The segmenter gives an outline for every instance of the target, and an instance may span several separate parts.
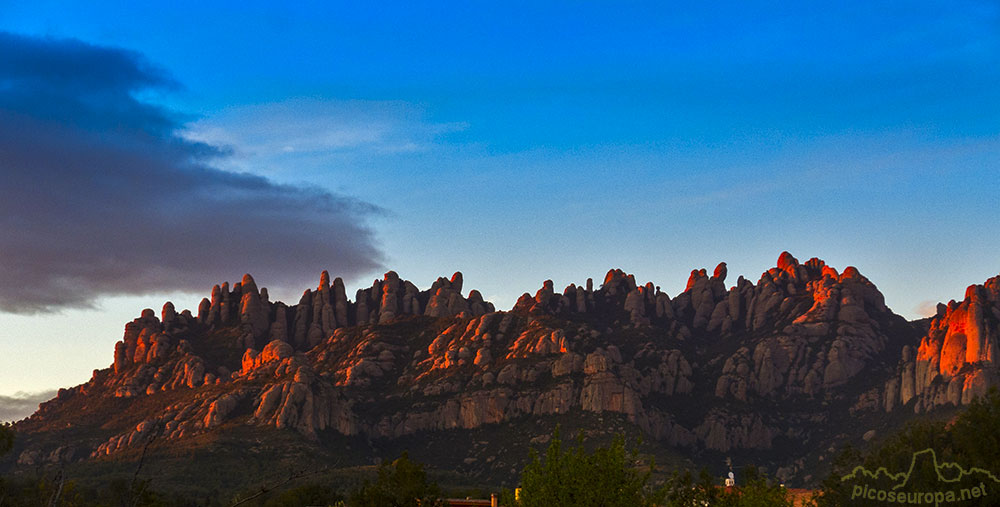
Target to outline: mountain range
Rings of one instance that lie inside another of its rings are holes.
[[[557,292],[548,280],[533,294],[525,293],[509,311],[498,311],[475,290],[465,291],[461,273],[439,278],[425,291],[391,271],[348,299],[343,281],[322,272],[317,288],[305,291],[296,305],[272,301],[250,274],[234,284],[216,285],[194,312],[166,303],[159,314],[148,308],[126,326],[109,367],[95,370],[90,382],[61,391],[30,417],[15,424],[16,449],[0,462],[0,469],[17,471],[47,466],[69,467],[82,477],[124,473],[143,458],[160,482],[185,491],[220,491],[249,484],[280,469],[300,467],[364,468],[404,450],[461,485],[512,486],[531,449],[544,445],[556,424],[598,443],[619,432],[642,440],[641,448],[663,466],[705,467],[721,476],[727,465],[760,467],[792,486],[813,486],[824,477],[839,446],[876,441],[915,417],[945,418],[998,383],[997,340],[1000,323],[1000,276],[969,286],[962,300],[939,304],[933,317],[909,322],[888,308],[879,289],[854,267],[838,270],[815,257],[802,263],[786,251],[755,283],[742,277],[727,284],[727,264],[692,271],[684,291],[673,297],[621,270],[612,268],[599,284],[590,279]]]

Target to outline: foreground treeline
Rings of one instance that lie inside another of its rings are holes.
[[[664,483],[654,486],[651,479],[655,463],[644,463],[635,448],[627,451],[623,437],[617,437],[610,446],[589,452],[585,450],[581,434],[570,447],[564,444],[557,428],[544,455],[532,452],[529,462],[522,471],[519,491],[502,491],[500,503],[505,506],[600,506],[615,507],[719,505],[724,506],[749,505],[774,506],[791,505],[784,490],[751,471],[740,491],[721,489],[714,478],[704,473],[697,479],[687,472],[675,474]],[[71,507],[98,506],[184,506],[188,505],[277,507],[292,506],[383,507],[432,507],[445,505],[442,489],[428,478],[423,466],[414,462],[405,453],[397,459],[380,465],[374,477],[353,488],[339,488],[324,482],[311,482],[307,474],[300,477],[292,476],[281,482],[247,491],[229,498],[187,498],[154,490],[147,478],[116,479],[100,490],[85,487],[56,473],[34,478],[0,478],[0,507],[8,505],[33,505]]]
[[[819,507],[847,505],[875,506],[896,504],[982,506],[1000,505],[1000,394],[993,388],[985,397],[974,401],[950,421],[925,421],[911,422],[901,431],[889,437],[866,452],[851,448],[844,449],[834,462],[832,472],[822,484],[822,495],[815,500]],[[961,498],[964,490],[970,498]]]
[[[608,448],[599,448],[590,454],[585,450],[582,436],[578,436],[573,446],[565,447],[557,429],[544,456],[540,456],[533,452],[521,475],[519,492],[503,491],[501,505],[528,507],[563,506],[597,507],[696,506],[769,506],[780,507],[793,505],[786,490],[752,469],[746,470],[741,488],[721,488],[718,479],[703,471],[697,478],[688,471],[675,473],[662,484],[656,485],[651,480],[655,467],[655,462],[644,463],[636,448],[627,451],[623,437],[617,437]]]
[[[915,422],[864,452],[849,447],[841,452],[821,490],[804,504],[814,506],[914,504],[911,492],[921,504],[942,505],[952,503],[948,494],[976,493],[953,504],[965,506],[1000,504],[1000,472],[1000,441],[1000,395],[992,390],[986,398],[976,401],[949,422]],[[746,470],[738,488],[724,488],[708,473],[675,472],[668,479],[653,483],[654,464],[627,447],[623,437],[616,438],[609,446],[587,452],[581,435],[567,445],[557,429],[544,454],[532,452],[520,475],[520,490],[502,492],[500,504],[510,507],[563,506],[641,507],[646,506],[682,507],[703,506],[793,506],[789,491],[752,469]],[[57,472],[31,478],[0,478],[0,507],[37,505],[57,507],[111,506],[116,507],[205,505],[213,507],[238,506],[269,507],[310,505],[356,507],[423,507],[444,505],[442,489],[428,478],[423,466],[410,460],[405,453],[396,460],[379,465],[375,476],[354,487],[344,487],[313,479],[306,474],[225,498],[184,498],[155,490],[147,479],[136,477],[117,479],[99,489],[85,487]],[[14,436],[9,426],[0,425],[0,455],[12,449]]]

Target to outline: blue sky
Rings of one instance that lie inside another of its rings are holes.
[[[125,2],[50,2],[0,4],[0,28],[27,57],[0,64],[0,93],[8,109],[36,120],[42,114],[12,92],[35,93],[4,81],[43,69],[60,101],[87,104],[154,141],[61,111],[42,118],[92,143],[116,142],[101,155],[120,162],[120,147],[170,147],[199,158],[197,168],[170,166],[176,159],[149,159],[180,176],[201,170],[216,196],[227,196],[233,221],[254,201],[261,206],[232,242],[296,244],[287,254],[218,256],[209,236],[189,237],[184,227],[209,205],[194,198],[206,188],[166,182],[165,198],[141,184],[135,194],[161,200],[137,217],[166,238],[165,243],[104,238],[107,249],[135,248],[136,256],[119,258],[112,268],[130,271],[119,282],[66,263],[57,253],[33,258],[17,284],[74,288],[74,298],[29,293],[36,305],[0,315],[0,340],[15,352],[0,359],[0,396],[77,384],[108,363],[126,318],[168,300],[192,309],[213,284],[251,272],[280,299],[293,299],[327,267],[357,288],[391,268],[422,287],[456,270],[502,308],[551,277],[559,287],[620,267],[676,295],[692,269],[727,261],[734,282],[738,273],[754,280],[786,249],[802,260],[817,255],[838,268],[855,265],[879,286],[894,311],[912,319],[934,302],[963,297],[964,287],[997,274],[1000,242],[1000,7],[995,2],[795,4],[743,2],[698,5],[626,2],[441,3],[431,7],[408,3],[267,5],[262,3],[176,2],[154,8]],[[217,260],[212,264],[178,252],[175,267],[201,264],[188,279],[142,269],[148,255],[174,243]],[[116,75],[123,85],[93,84],[102,95],[85,95],[69,77],[75,67],[51,56],[56,49],[96,59],[92,79]],[[97,213],[85,199],[56,207],[90,235],[116,223],[115,212]],[[256,237],[272,200],[287,206],[275,212],[311,239]],[[112,191],[105,168],[80,165],[95,193]],[[14,178],[9,192],[34,196],[31,179]],[[206,145],[217,148],[211,157],[196,151]],[[4,264],[24,262],[9,252]],[[28,228],[48,226],[25,218]]]

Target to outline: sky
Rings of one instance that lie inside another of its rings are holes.
[[[422,288],[455,271],[503,310],[550,278],[558,288],[620,268],[677,295],[691,270],[728,262],[731,284],[739,274],[755,281],[786,249],[803,261],[816,255],[837,268],[855,265],[882,290],[891,309],[910,319],[927,315],[936,302],[962,298],[966,287],[1000,273],[1000,4],[980,1],[799,3],[533,2],[352,3],[174,2],[153,7],[130,2],[41,1],[0,4],[0,406],[32,406],[58,388],[80,384],[109,363],[126,321],[168,300],[192,310],[215,284],[251,273],[275,300],[295,302],[303,289],[316,285],[321,269],[346,280],[350,294],[392,269]]]

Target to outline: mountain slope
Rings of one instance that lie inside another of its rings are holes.
[[[165,304],[158,319],[151,309],[126,325],[124,339],[116,345],[113,366],[96,372],[88,383],[62,391],[16,428],[22,436],[16,458],[22,468],[48,462],[97,463],[132,458],[154,438],[154,454],[185,448],[220,454],[210,443],[225,440],[253,449],[278,432],[314,454],[317,461],[334,460],[340,465],[363,464],[380,454],[410,446],[422,457],[485,484],[511,483],[530,445],[540,445],[556,421],[578,428],[597,440],[617,431],[646,435],[648,450],[672,462],[719,468],[727,455],[739,463],[761,465],[793,484],[814,484],[836,445],[884,433],[913,415],[899,405],[921,409],[964,403],[996,379],[997,278],[972,291],[964,303],[950,303],[931,323],[907,322],[887,308],[878,288],[851,266],[840,272],[816,258],[801,264],[787,252],[755,284],[741,277],[727,289],[727,266],[692,271],[685,291],[672,298],[651,283],[641,285],[621,270],[610,270],[599,288],[591,281],[556,292],[549,280],[533,295],[524,294],[510,311],[497,311],[474,289],[464,296],[462,274],[438,279],[424,292],[392,271],[348,300],[342,281],[323,272],[317,290],[306,290],[296,306],[272,301],[249,274],[232,286],[216,286],[194,314]],[[957,365],[953,352],[934,360],[964,339],[964,361]]]

